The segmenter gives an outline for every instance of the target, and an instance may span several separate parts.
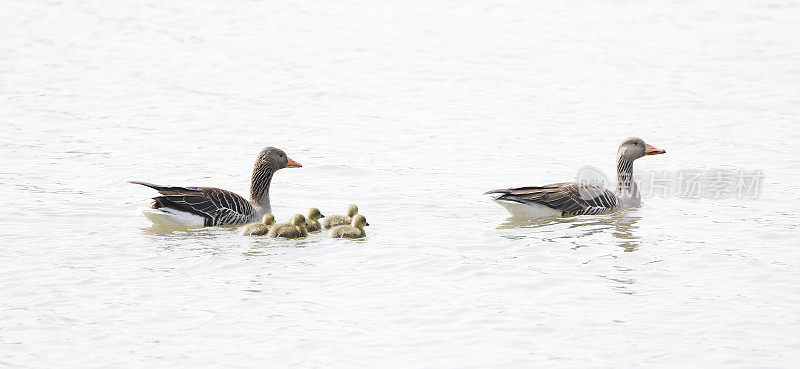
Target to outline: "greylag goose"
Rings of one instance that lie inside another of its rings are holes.
[[[249,236],[247,235],[258,236],[267,235],[269,230],[275,223],[275,219],[274,215],[270,213],[263,216],[262,221],[246,224],[242,229],[242,235]]]
[[[362,238],[366,236],[366,233],[364,227],[369,225],[366,219],[363,215],[358,214],[353,217],[351,225],[340,225],[332,228],[329,233],[330,237],[335,238]]]
[[[282,150],[272,147],[265,147],[260,153],[255,163],[251,179],[249,201],[243,197],[230,191],[211,187],[183,187],[161,186],[145,182],[135,181],[129,181],[131,183],[143,185],[157,190],[161,195],[153,198],[151,208],[143,209],[142,214],[156,225],[205,226],[240,224],[255,221],[271,211],[269,193],[270,183],[275,172],[283,168],[298,168],[303,166],[289,158]]]
[[[351,223],[352,219],[359,212],[358,207],[354,204],[349,204],[346,210],[346,215],[330,215],[324,219],[323,224],[324,229],[329,229],[336,226],[344,225],[348,225]]]
[[[611,212],[640,204],[641,200],[639,191],[633,177],[633,161],[647,155],[662,154],[666,151],[645,143],[641,138],[632,137],[623,141],[619,147],[617,155],[617,174],[618,182],[616,191],[592,185],[577,183],[556,183],[548,185],[492,190],[485,194],[500,194],[494,198],[497,203],[506,208],[513,216],[533,218],[539,217],[596,214]]]
[[[319,221],[320,218],[325,218],[325,216],[321,214],[320,210],[317,208],[312,208],[308,211],[306,219],[307,226],[308,232],[316,232],[321,231],[322,227]]]
[[[306,220],[304,216],[300,214],[296,214],[292,219],[291,223],[285,224],[279,224],[272,227],[268,232],[268,236],[272,238],[280,237],[287,238],[299,238],[306,237],[308,234]]]

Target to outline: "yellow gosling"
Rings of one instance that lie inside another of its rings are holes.
[[[347,208],[346,215],[330,215],[324,219],[323,224],[324,229],[330,229],[337,226],[343,225],[347,225],[351,224],[353,218],[358,212],[358,207],[354,204],[350,204]]]
[[[322,230],[322,226],[318,220],[325,217],[318,208],[311,208],[308,212],[306,217],[307,229],[310,232],[317,232]]]
[[[331,229],[330,233],[330,237],[335,238],[362,238],[366,236],[366,231],[365,233],[364,227],[369,225],[369,224],[364,216],[359,214],[354,217],[351,225],[343,225],[337,226]]]
[[[263,217],[261,222],[256,222],[247,224],[242,227],[242,235],[249,236],[256,236],[267,235],[270,229],[275,223],[275,218],[273,214],[267,214],[263,216]]]
[[[281,224],[273,226],[268,232],[268,236],[274,238],[278,237],[287,238],[302,238],[308,235],[307,227],[305,217],[300,214],[296,214],[292,219],[291,223],[287,224]]]

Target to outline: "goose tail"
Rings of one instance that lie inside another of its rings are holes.
[[[141,208],[139,211],[141,215],[145,217],[155,225],[160,226],[205,226],[205,219],[198,215],[170,208],[160,208],[156,209],[152,208]]]

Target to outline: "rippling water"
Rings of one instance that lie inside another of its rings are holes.
[[[800,5],[790,1],[748,1],[380,2],[133,1],[125,3],[10,0],[4,4],[0,66],[0,197],[4,206],[0,226],[0,366],[27,368],[80,367],[367,367],[371,368],[604,367],[790,368],[800,366],[800,256],[797,214],[800,98]],[[515,220],[480,193],[490,189],[571,180],[584,165],[612,173],[617,143],[633,134],[667,150],[667,154],[638,160],[639,172],[717,169],[763,171],[758,199],[651,196],[638,208],[615,214],[536,221]],[[232,228],[158,229],[135,213],[155,191],[125,183],[135,179],[165,184],[217,186],[246,194],[254,156],[265,145],[279,146],[305,167],[277,172],[271,193],[279,220],[316,205],[326,213],[341,213],[350,201],[358,204],[371,223],[366,240],[350,241],[313,236],[299,242],[242,237]]]

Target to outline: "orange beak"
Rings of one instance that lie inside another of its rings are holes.
[[[652,155],[663,154],[667,151],[660,149],[645,143],[645,155]]]
[[[299,163],[293,160],[287,156],[287,162],[285,167],[288,168],[299,168],[303,166]]]

